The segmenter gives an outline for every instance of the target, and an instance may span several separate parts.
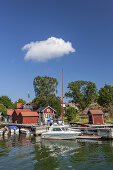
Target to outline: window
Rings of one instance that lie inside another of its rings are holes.
[[[50,109],[47,109],[47,112],[50,112]]]
[[[61,129],[59,128],[53,128],[53,131],[61,131]]]

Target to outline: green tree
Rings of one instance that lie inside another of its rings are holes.
[[[113,86],[105,84],[105,86],[99,90],[99,92],[98,103],[102,106],[103,106],[106,105],[104,106],[113,105]]]
[[[70,107],[66,109],[65,112],[65,117],[67,118],[68,122],[72,121],[75,117],[76,119],[77,111],[74,107]]]
[[[35,78],[33,83],[34,87],[35,95],[36,96],[32,102],[33,103],[37,103],[38,105],[38,107],[43,107],[48,105],[52,107],[52,108],[56,110],[56,113],[58,116],[61,115],[61,101],[60,97],[56,97],[57,89],[58,82],[56,78],[44,76],[45,77],[38,76],[36,77]]]
[[[34,85],[34,89],[36,97],[40,97],[45,96],[47,99],[48,95],[52,94],[56,94],[54,93],[57,92],[57,88],[58,82],[56,78],[49,77],[45,76],[44,77],[39,76],[35,77],[33,84]]]
[[[18,103],[26,103],[26,101],[20,98],[19,98],[17,102]]]
[[[8,96],[1,96],[0,99],[0,104],[2,104],[7,108],[12,109],[13,108],[13,104],[11,100]]]
[[[4,115],[5,117],[7,113],[7,108],[2,104],[0,104],[0,113],[1,111]]]
[[[95,83],[94,83],[90,81],[86,81],[80,80],[82,81],[75,81],[68,84],[68,86],[69,92],[65,93],[65,96],[68,97],[72,98],[72,102],[79,103],[79,105],[80,109],[84,110],[87,106],[93,102],[95,102],[97,98],[97,89]]]

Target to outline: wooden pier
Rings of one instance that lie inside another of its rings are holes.
[[[81,133],[91,135],[98,135],[103,137],[101,138],[108,139],[113,139],[113,124],[108,124],[108,123],[97,125],[91,124],[87,124],[76,122],[74,123],[70,123],[71,128],[73,129],[77,129],[81,131]]]
[[[108,139],[113,139],[113,124],[109,124],[105,123],[107,124],[97,125],[85,124],[77,122],[73,123],[70,123],[70,125],[72,129],[76,129],[81,131],[81,133],[91,135],[98,135],[103,137],[101,138]],[[25,128],[30,129],[33,133],[35,135],[41,135],[42,133],[47,131],[48,126],[40,126],[36,124],[18,124],[12,123],[8,124],[6,123],[2,123],[1,126],[3,127],[8,126],[6,127],[11,126],[16,126],[20,129],[21,128]]]
[[[1,126],[3,127],[7,126],[5,127],[12,126],[16,126],[20,129],[21,128],[25,128],[30,129],[33,133],[35,135],[40,135],[44,132],[46,132],[47,128],[47,126],[41,126],[34,124],[20,124],[12,123],[8,124],[6,123],[2,123]]]

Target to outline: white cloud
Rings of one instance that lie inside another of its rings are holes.
[[[46,61],[50,59],[57,58],[64,56],[65,54],[69,54],[71,52],[75,52],[75,50],[72,46],[71,42],[65,42],[63,39],[59,38],[52,37],[50,38],[46,39],[48,40],[40,41],[32,42],[28,44],[24,45],[24,48],[23,46],[22,50],[26,50],[27,51],[24,58],[26,60],[34,60],[39,62]]]

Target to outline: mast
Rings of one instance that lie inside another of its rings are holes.
[[[63,122],[63,68],[62,70],[62,124]]]

